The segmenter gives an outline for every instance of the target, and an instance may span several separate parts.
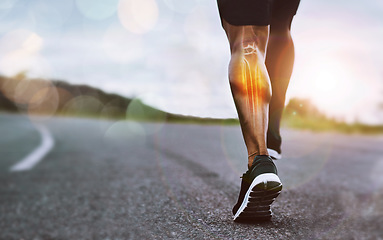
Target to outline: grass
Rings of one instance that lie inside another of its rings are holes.
[[[29,104],[37,96],[39,100],[38,107],[32,105],[32,112],[37,115],[51,114],[53,100],[58,104],[53,115],[60,116],[120,120],[127,119],[144,122],[163,122],[189,124],[230,125],[239,125],[239,120],[234,118],[227,119],[205,118],[169,113],[147,105],[139,99],[134,99],[121,96],[116,94],[106,93],[99,89],[90,86],[70,84],[64,81],[55,80],[49,81],[41,79],[28,79],[23,73],[12,78],[0,76],[0,110],[17,113],[17,112],[27,114],[30,108]],[[297,129],[305,129],[315,131],[334,131],[344,133],[379,134],[383,134],[383,125],[379,125],[373,126],[361,123],[348,123],[337,121],[327,117],[322,113],[307,99],[291,98],[285,109],[282,120],[282,126]],[[49,90],[45,95],[41,93],[41,89],[55,89],[57,93],[56,101],[53,95],[49,95]]]
[[[334,120],[326,118],[320,118],[306,117],[308,116],[303,117],[298,115],[290,114],[289,115],[285,113],[282,122],[282,126],[284,127],[296,129],[302,129],[320,132],[328,131],[333,132],[338,132],[348,134],[383,134],[383,125],[369,125],[361,123],[349,123],[341,122]]]

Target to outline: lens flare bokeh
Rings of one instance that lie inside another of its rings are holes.
[[[140,36],[127,31],[123,27],[116,25],[111,25],[105,32],[103,39],[103,48],[108,57],[112,60],[118,63],[127,64],[125,63],[133,62],[140,58],[144,55],[144,45]]]
[[[126,113],[126,118],[130,120],[138,122],[142,121],[146,122],[143,126],[144,132],[145,130],[145,135],[150,135],[155,133],[161,130],[162,126],[164,125],[166,121],[167,115],[166,113],[152,108],[145,104],[139,99],[141,98],[134,98],[129,104]]]
[[[145,130],[139,122],[132,121],[126,120],[123,120],[112,123],[105,132],[104,137],[105,141],[118,141],[123,144],[125,140],[126,141],[130,141],[134,140],[136,145],[137,144],[143,147],[146,143],[146,134]]]
[[[192,10],[197,6],[199,1],[202,1],[200,0],[163,0],[169,8],[176,12],[181,13],[188,13]]]
[[[157,3],[155,0],[142,0],[138,1],[132,0],[120,0],[118,7],[118,16],[121,23],[126,29],[133,33],[142,34],[147,32],[154,28],[155,24],[156,25],[159,14]]]
[[[118,6],[118,17],[122,25],[130,32],[138,34],[142,34],[147,32],[154,28],[157,22],[158,16],[158,8],[156,0],[143,0],[139,1],[129,0],[121,0]]]
[[[76,5],[77,7],[84,16],[90,19],[97,20],[101,20],[105,19],[114,15],[117,10],[117,7],[119,0],[106,0],[108,1],[100,0],[76,0]]]

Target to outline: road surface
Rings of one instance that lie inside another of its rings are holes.
[[[68,118],[36,118],[30,119],[26,116],[0,113],[0,155],[0,239],[206,239],[383,239],[383,136],[344,135],[331,133],[314,133],[306,131],[283,130],[283,159],[276,162],[284,188],[281,194],[272,206],[274,216],[270,222],[247,224],[233,223],[231,211],[239,191],[240,177],[246,169],[246,156],[239,126],[227,126],[124,122]],[[41,145],[41,126],[46,129],[52,137],[54,145],[31,169],[22,171],[10,171],[13,167]]]

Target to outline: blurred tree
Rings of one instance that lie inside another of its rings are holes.
[[[314,118],[323,119],[321,118],[326,118],[324,114],[319,111],[315,105],[313,105],[309,99],[293,98],[291,98],[289,102],[285,108],[285,113],[289,115],[296,115],[307,118],[307,117]]]

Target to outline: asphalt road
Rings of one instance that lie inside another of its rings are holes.
[[[247,224],[233,223],[231,209],[236,201],[242,173],[246,168],[246,156],[239,126],[208,126],[177,124],[146,124],[131,122],[119,122],[69,118],[31,119],[25,116],[0,113],[0,239],[206,239],[383,239],[383,136],[363,136],[284,130],[283,159],[278,161],[277,166],[285,188],[272,206],[274,216],[270,222]],[[35,149],[41,142],[35,123],[45,126],[53,137],[55,144],[52,150],[31,170],[16,172],[10,171],[11,167]]]

